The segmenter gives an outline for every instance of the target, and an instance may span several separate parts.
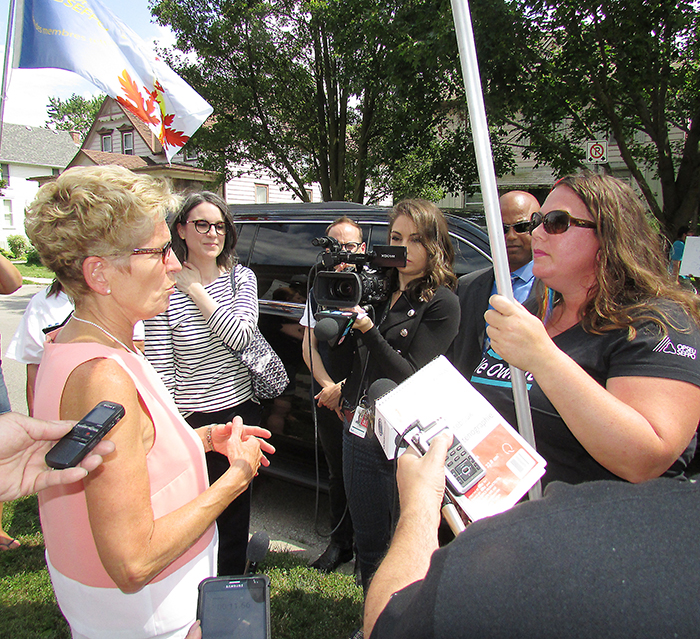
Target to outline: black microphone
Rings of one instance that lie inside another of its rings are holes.
[[[328,342],[331,349],[337,345],[341,344],[349,332],[357,316],[356,312],[335,310],[333,311],[323,311],[316,313],[315,317],[317,322],[314,328],[314,335],[319,342]]]
[[[314,333],[317,340],[321,342],[327,342],[338,336],[340,327],[338,323],[332,317],[326,317],[318,321],[314,329]]]
[[[257,573],[258,564],[263,561],[268,551],[270,538],[267,533],[263,531],[258,531],[252,535],[248,543],[246,557],[246,562],[244,575],[253,574]]]
[[[392,380],[387,378],[380,378],[371,384],[367,391],[366,396],[365,405],[369,413],[369,429],[374,435],[375,423],[376,401],[391,391],[399,385]]]
[[[376,401],[391,391],[399,385],[392,380],[387,378],[380,378],[371,384],[367,392],[367,405],[370,410],[374,411],[375,409]]]

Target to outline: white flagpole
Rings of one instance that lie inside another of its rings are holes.
[[[9,83],[10,67],[10,61],[12,53],[12,39],[15,10],[15,0],[10,1],[7,32],[4,62],[2,77],[2,84],[0,96],[0,149],[2,142],[2,134],[4,122],[4,112],[7,89]]]
[[[481,188],[498,292],[512,300],[513,295],[499,204],[497,186],[484,103],[474,37],[468,0],[451,0],[462,71],[466,94]],[[535,448],[534,432],[524,372],[512,366],[510,369],[519,433]],[[541,498],[541,486],[539,480],[528,492],[530,500]]]

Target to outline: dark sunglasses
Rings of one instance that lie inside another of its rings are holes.
[[[503,224],[504,235],[508,234],[511,228],[517,233],[522,234],[528,232],[530,227],[530,221],[523,221],[513,224]]]
[[[138,255],[143,254],[160,254],[162,259],[163,263],[166,263],[171,252],[172,246],[172,242],[167,242],[164,247],[160,248],[137,248],[132,251],[132,254]]]
[[[570,226],[574,226],[584,228],[597,229],[596,223],[592,221],[573,217],[567,211],[559,210],[553,210],[543,216],[540,212],[533,213],[530,220],[528,230],[530,234],[542,223],[547,234],[561,234],[567,231]]]

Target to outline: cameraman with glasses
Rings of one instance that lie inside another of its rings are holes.
[[[354,354],[354,340],[347,340],[331,350],[326,342],[319,342],[314,335],[316,304],[312,289],[300,324],[304,327],[302,346],[302,355],[314,378],[313,393],[318,406],[317,416],[319,437],[329,469],[329,485],[331,540],[327,548],[310,566],[324,572],[333,572],[340,564],[353,560],[353,527],[348,509],[343,478],[342,446],[343,434],[343,418],[341,408],[341,396],[342,384],[350,372]],[[366,248],[361,227],[350,218],[344,216],[337,219],[326,228],[326,235],[336,240],[342,250],[352,253],[365,253]],[[345,270],[348,266],[340,263],[335,270]]]
[[[467,380],[480,361],[489,344],[484,317],[485,311],[490,307],[489,298],[497,293],[494,270],[490,267],[462,276],[459,280],[457,292],[461,308],[461,319],[459,332],[452,345],[449,357]],[[499,199],[514,296],[522,304],[530,297],[535,281],[532,258],[531,237],[528,231],[531,215],[540,208],[538,200],[529,193],[521,191],[513,191],[503,194]]]
[[[700,420],[700,371],[697,360],[700,343],[700,299],[673,282],[659,234],[651,226],[645,207],[629,185],[610,176],[585,173],[562,178],[554,187],[542,207],[531,215],[530,231],[534,259],[533,272],[545,287],[531,313],[521,304],[495,294],[490,300],[493,308],[484,313],[490,345],[472,373],[463,370],[472,383],[512,425],[516,423],[508,363],[526,372],[537,449],[548,462],[542,485],[557,480],[572,484],[600,480],[624,480],[635,483],[661,476],[681,476],[695,450],[697,426]]]

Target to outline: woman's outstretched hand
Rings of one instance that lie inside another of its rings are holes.
[[[360,306],[356,306],[348,310],[357,313],[357,316],[353,324],[353,328],[359,330],[364,333],[371,329],[375,325],[365,309]]]
[[[269,466],[269,459],[265,456],[274,454],[275,449],[266,439],[270,438],[271,432],[261,427],[245,425],[240,417],[235,417],[233,421],[223,424],[212,425],[211,437],[213,449],[218,452],[227,456],[232,464],[238,453],[248,453],[252,450],[251,445],[258,448],[260,452],[260,459],[258,463],[264,466]]]

